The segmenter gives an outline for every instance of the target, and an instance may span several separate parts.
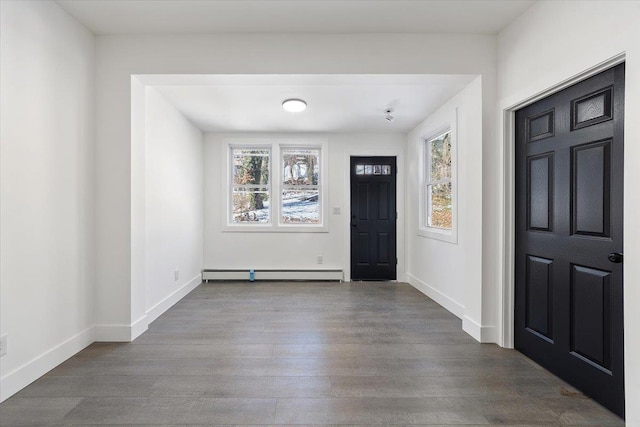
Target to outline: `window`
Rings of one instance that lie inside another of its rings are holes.
[[[316,148],[283,148],[281,152],[282,162],[281,161],[282,175],[281,222],[285,224],[318,224],[320,220],[320,203],[319,168],[320,150]]]
[[[325,206],[326,194],[326,186],[323,182],[326,178],[326,163],[323,156],[326,155],[326,142],[318,139],[281,140],[269,139],[234,138],[226,140],[229,155],[226,167],[228,171],[228,179],[225,183],[228,200],[223,228],[227,231],[269,231],[273,232],[286,231],[322,232],[327,230]]]
[[[445,232],[453,229],[453,205],[452,162],[453,155],[451,130],[447,130],[434,137],[427,139],[425,145],[424,197],[425,209],[424,227],[431,229],[439,229]]]
[[[270,223],[270,164],[270,150],[261,148],[232,148],[232,223]]]
[[[356,175],[391,175],[391,165],[371,165],[358,164],[356,167]]]

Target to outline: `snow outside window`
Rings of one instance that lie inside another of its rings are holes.
[[[231,215],[232,223],[270,223],[271,192],[270,181],[270,150],[262,148],[232,148],[232,192]]]
[[[226,212],[222,226],[224,231],[257,232],[328,232],[328,226],[325,220],[327,216],[325,203],[327,186],[324,181],[327,175],[325,157],[327,153],[326,141],[320,138],[316,139],[300,138],[293,139],[241,138],[230,138],[225,141],[229,155],[224,159],[228,179],[223,183],[227,201],[224,208]]]
[[[319,224],[321,220],[320,215],[320,164],[320,149],[307,147],[301,148],[283,148],[281,150],[281,167],[282,173],[280,215],[282,224]]]

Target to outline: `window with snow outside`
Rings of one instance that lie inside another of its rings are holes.
[[[232,148],[232,192],[231,215],[232,223],[271,223],[270,206],[271,202],[270,169],[270,150],[263,148]]]
[[[320,201],[320,149],[307,147],[299,148],[281,147],[281,164],[282,176],[281,189],[280,222],[284,224],[320,224]]]

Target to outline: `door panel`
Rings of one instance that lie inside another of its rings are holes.
[[[390,182],[379,182],[378,185],[378,206],[377,219],[379,220],[386,221],[390,220],[391,215],[390,208],[390,199],[389,201],[390,193]]]
[[[530,157],[528,161],[528,229],[533,229],[541,231],[552,231],[551,226],[553,206],[553,153],[547,153],[542,155]]]
[[[369,265],[369,250],[370,246],[369,241],[369,232],[357,232],[357,244],[358,246],[356,251],[357,261],[357,266],[365,266],[365,267]]]
[[[527,141],[532,142],[553,136],[554,134],[554,111],[552,108],[551,110],[531,116],[526,118],[526,123]]]
[[[352,157],[350,165],[351,171],[351,278],[355,280],[395,280],[397,263],[396,248],[396,157]]]
[[[526,300],[525,327],[536,332],[548,340],[552,341],[552,308],[553,304],[552,297],[553,291],[551,270],[553,261],[548,259],[532,256],[527,256],[527,263]]]
[[[357,209],[356,211],[357,219],[361,221],[367,221],[369,218],[369,198],[370,194],[369,187],[370,183],[366,182],[362,183],[360,181],[357,185],[356,197],[357,203]],[[352,202],[353,205],[353,199]]]
[[[561,91],[516,112],[516,184],[515,347],[523,353],[618,414],[624,416],[623,302],[622,263],[611,262],[608,254],[622,252],[624,73],[622,64]]]
[[[579,266],[573,265],[571,289],[572,298],[571,317],[571,350],[576,353],[590,360],[608,371],[610,367],[610,346],[611,342],[610,329],[610,293],[609,286],[610,272]]]
[[[378,247],[377,256],[377,266],[388,266],[390,263],[390,237],[389,233],[383,232],[379,232],[377,236]]]
[[[572,113],[572,124],[571,129],[574,130],[604,122],[612,119],[612,103],[613,87],[608,88],[572,101],[571,107]]]
[[[592,143],[572,148],[572,180],[573,188],[572,211],[573,226],[572,230],[574,234],[579,234],[605,237],[609,237],[610,221],[609,215],[610,205],[609,201],[611,173],[610,168],[610,150],[611,140]]]

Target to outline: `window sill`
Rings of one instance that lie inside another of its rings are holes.
[[[320,224],[316,225],[307,225],[303,226],[299,225],[281,225],[275,226],[270,224],[268,225],[255,225],[247,224],[233,225],[227,224],[222,226],[222,232],[256,233],[328,233],[329,231],[327,225]]]
[[[448,230],[436,228],[421,228],[417,231],[418,236],[433,239],[442,241],[454,244],[457,244],[457,232],[454,230]]]

